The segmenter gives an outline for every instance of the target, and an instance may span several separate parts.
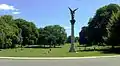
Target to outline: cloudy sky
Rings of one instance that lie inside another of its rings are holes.
[[[75,26],[75,36],[78,36],[80,31],[83,26],[87,25],[87,23],[90,17],[92,17],[95,13],[97,9],[105,5],[107,5],[111,3],[115,3],[119,4],[120,2],[120,0],[1,0],[0,3],[0,15],[9,14],[14,16],[17,17],[23,18],[27,20],[32,21],[35,23],[38,28],[41,27],[43,27],[47,25],[52,25],[57,24],[63,26],[66,30],[67,34],[70,35],[70,21],[69,23],[70,18],[70,14],[68,8],[68,6],[74,9],[75,8],[79,8],[76,12],[75,17],[76,21]]]

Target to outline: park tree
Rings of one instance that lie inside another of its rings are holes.
[[[21,28],[22,32],[22,34],[21,32],[23,40],[22,45],[32,45],[37,44],[37,42],[39,35],[37,27],[35,26],[36,25],[31,22],[27,21],[23,19],[22,19],[18,18],[20,19],[15,19],[14,21],[19,28],[19,32]]]
[[[79,41],[79,37],[75,37],[75,42],[77,43]]]
[[[66,42],[67,43],[71,43],[71,36],[68,36]],[[73,37],[75,38],[75,42],[78,42],[79,41],[79,37]]]
[[[51,26],[47,26],[43,28],[40,28],[39,31],[39,38],[38,43],[43,44],[45,45],[43,46],[48,45],[51,47],[54,46],[55,47],[57,45],[61,45],[65,43],[66,39],[67,36],[64,28],[58,25],[49,25]]]
[[[88,27],[87,26],[83,26],[85,27],[82,27],[82,29],[80,33],[79,34],[79,44],[82,45],[86,45],[88,42],[88,32],[87,31]]]
[[[110,45],[112,45],[112,48],[114,48],[114,46],[120,45],[120,34],[119,36],[120,32],[119,30],[120,26],[120,11],[116,12],[118,13],[113,12],[111,17],[107,26],[108,34],[107,44]]]
[[[2,15],[4,16],[0,16],[0,27],[1,39],[0,37],[1,41],[0,40],[1,44],[0,42],[1,46],[0,44],[1,48],[14,48],[17,43],[14,42],[17,42],[17,38],[16,40],[15,37],[18,37],[18,32],[19,32],[18,28],[14,22],[14,20],[12,16],[10,15]]]
[[[67,43],[71,43],[71,36],[68,36],[66,42]]]
[[[5,39],[6,37],[4,32],[2,31],[4,30],[0,30],[0,48],[3,48],[5,43]]]
[[[39,28],[38,30],[39,34],[38,43],[40,45],[44,45],[45,48],[45,45],[49,45],[48,40],[47,40],[50,33],[47,31],[43,29],[45,28]]]
[[[102,7],[97,10],[95,16],[91,19],[90,20],[88,23],[88,29],[89,35],[89,39],[91,39],[90,42],[95,44],[99,44],[100,43],[101,44],[105,42],[105,41],[108,37],[107,38],[108,35],[106,27],[109,22],[109,20],[111,17],[113,12],[116,13],[119,11],[120,7],[119,5],[115,4],[108,4],[110,5],[106,5]]]
[[[28,21],[20,18],[16,19],[12,18],[14,17],[10,15],[2,15],[4,16],[0,16],[0,48],[13,48],[18,44],[22,46],[20,47],[27,45],[33,45],[37,44],[42,45],[50,45],[50,47],[54,46],[55,47],[57,45],[61,45],[65,43],[67,34],[66,33],[64,28],[58,25],[55,25],[47,26],[44,28],[42,28],[38,29],[33,22]]]
[[[47,31],[50,33],[50,36],[52,36],[52,38],[54,38],[53,43],[54,43],[54,47],[55,45],[60,45],[65,43],[66,39],[67,39],[67,35],[64,28],[58,25],[53,25],[53,26],[47,26],[43,29]],[[54,41],[55,40],[55,41]],[[55,42],[55,43],[54,42]]]

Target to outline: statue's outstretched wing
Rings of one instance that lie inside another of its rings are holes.
[[[74,12],[79,9],[77,8],[74,10]]]
[[[68,7],[71,12],[73,11]]]

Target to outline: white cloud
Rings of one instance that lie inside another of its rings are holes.
[[[17,9],[13,6],[5,4],[0,4],[0,10],[10,10],[15,11],[13,10],[18,11],[18,9]]]
[[[72,27],[64,26],[65,29],[68,30]]]
[[[12,12],[12,14],[20,14],[22,12]]]

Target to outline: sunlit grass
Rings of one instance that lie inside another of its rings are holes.
[[[0,56],[4,56],[4,57],[8,56],[9,57],[77,57],[92,56],[99,56],[112,55],[116,55],[114,54],[106,54],[96,51],[92,51],[86,52],[88,51],[74,53],[70,53],[68,52],[69,50],[70,44],[67,44],[65,45],[61,48],[51,48],[52,51],[49,53],[48,54],[49,49],[41,48],[23,48],[23,50],[19,49],[21,48],[11,49],[7,49],[0,51]],[[76,45],[75,49],[76,47],[76,50],[80,50],[79,49]]]

